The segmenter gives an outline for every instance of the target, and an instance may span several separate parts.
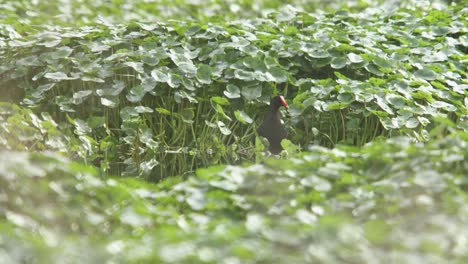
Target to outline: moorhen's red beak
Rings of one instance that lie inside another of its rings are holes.
[[[279,96],[281,101],[281,105],[286,108],[286,111],[289,116],[288,105],[283,96]]]
[[[281,105],[285,107],[287,109],[288,109],[288,105],[283,96],[279,96],[279,97],[281,101]]]
[[[282,150],[281,144],[281,140],[287,137],[288,133],[284,127],[281,121],[281,114],[279,110],[281,106],[285,107],[287,110],[288,106],[283,96],[275,96],[271,101],[270,105],[270,109],[261,125],[257,130],[258,134],[268,139],[270,145],[269,149],[271,153],[275,154],[279,154]]]

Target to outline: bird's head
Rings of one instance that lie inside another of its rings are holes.
[[[285,100],[283,96],[279,95],[280,96],[276,96],[272,99],[270,104],[272,108],[276,110],[277,109],[282,106],[286,108],[287,110],[288,106],[288,105]]]

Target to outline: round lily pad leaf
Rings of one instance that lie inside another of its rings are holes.
[[[329,55],[328,51],[324,50],[315,50],[307,54],[313,58],[326,58],[330,57],[330,53]]]
[[[186,36],[192,36],[194,35],[201,30],[201,27],[197,25],[195,26],[193,26],[187,29],[187,31],[185,33]]]
[[[234,76],[238,79],[246,81],[251,81],[255,79],[255,74],[253,72],[247,71],[240,69],[238,69],[234,71]]]
[[[66,46],[67,47],[62,47],[58,48],[54,51],[49,53],[48,55],[53,59],[55,60],[69,57],[73,51],[74,50],[70,48]]]
[[[417,118],[412,117],[408,119],[405,124],[406,127],[411,129],[416,128],[419,124],[419,122]]]
[[[261,95],[262,90],[260,86],[257,86],[253,87],[244,87],[241,92],[242,96],[248,101],[254,100],[260,97]]]
[[[354,101],[354,95],[349,93],[342,93],[338,95],[337,98],[340,102],[344,102],[349,103]]]
[[[145,72],[144,71],[143,63],[139,62],[126,62],[125,65],[127,65],[129,67],[133,68],[136,72],[141,73]]]
[[[389,60],[386,59],[381,57],[377,57],[371,61],[373,62],[373,63],[382,68],[391,68],[392,66],[392,65]]]
[[[384,74],[384,73],[380,71],[376,65],[372,63],[370,63],[363,67],[367,70],[367,71],[378,76],[383,76]]]
[[[178,64],[178,68],[185,73],[191,75],[195,75],[197,73],[197,69],[195,65],[190,61],[191,62],[181,62]]]
[[[432,106],[436,108],[442,108],[448,111],[450,111],[452,112],[457,110],[456,106],[453,105],[442,101],[435,101],[431,103],[431,107]]]
[[[332,68],[336,69],[340,69],[346,66],[347,64],[347,59],[344,57],[336,57],[332,59],[331,64],[330,64]]]
[[[394,94],[387,94],[386,96],[386,100],[392,105],[396,108],[400,108],[404,106],[405,104],[404,98],[402,96]]]
[[[158,69],[154,69],[151,73],[151,75],[154,79],[155,80],[159,82],[163,82],[163,83],[168,81],[169,79],[169,78],[167,74]]]
[[[240,91],[239,87],[236,86],[232,84],[228,84],[226,87],[226,90],[224,91],[224,95],[229,98],[232,99],[236,98],[240,98]]]
[[[196,77],[199,82],[205,84],[209,84],[213,81],[211,79],[212,71],[211,67],[205,64],[202,64],[198,67]]]
[[[282,83],[287,81],[288,79],[287,75],[285,70],[284,70],[279,67],[274,67],[270,68],[267,74],[267,76],[271,77],[271,81],[278,83]]]
[[[347,56],[351,63],[360,63],[364,61],[364,60],[360,55],[353,53],[349,53],[348,56]]]
[[[426,80],[435,80],[437,77],[436,73],[432,70],[427,67],[423,67],[422,69],[417,70],[414,74],[415,77]]]
[[[151,56],[146,56],[142,59],[143,63],[144,63],[150,66],[157,66],[155,65],[159,64],[160,60],[157,56],[153,55],[149,55]]]
[[[134,102],[138,102],[142,100],[143,97],[146,93],[143,86],[142,85],[138,85],[134,87],[133,87],[126,96],[127,100],[134,103]]]

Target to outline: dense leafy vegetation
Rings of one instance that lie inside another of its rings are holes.
[[[159,262],[192,263],[304,263],[380,263],[439,263],[449,260],[460,264],[468,261],[467,197],[468,142],[467,9],[463,3],[416,1],[359,1],[308,3],[299,0],[281,1],[149,1],[143,0],[121,1],[0,1],[0,229],[0,262],[15,263],[82,262],[154,263]],[[283,94],[291,107],[284,118],[291,140],[283,142],[286,152],[278,158],[266,156],[254,133],[272,95]]]
[[[292,141],[305,147],[311,144],[333,146],[337,143],[361,145],[379,136],[410,135],[424,141],[433,116],[448,115],[462,129],[468,129],[465,69],[466,27],[462,21],[466,14],[457,6],[446,11],[432,10],[417,13],[405,9],[373,16],[373,9],[358,14],[342,11],[332,14],[304,13],[290,7],[271,14],[267,18],[232,22],[199,24],[193,21],[115,24],[98,21],[97,25],[75,28],[47,26],[25,37],[6,24],[0,72],[7,95],[20,93],[18,101],[35,108],[39,112],[48,112],[65,128],[74,130],[81,145],[70,148],[82,158],[116,174],[145,176],[154,180],[191,171],[197,167],[252,158],[253,122],[272,94],[283,93],[293,102],[289,122]]]
[[[338,263],[366,263],[384,260],[394,263],[439,263],[447,261],[462,263],[468,261],[466,220],[468,216],[466,171],[468,167],[467,156],[468,133],[460,133],[426,144],[412,143],[412,139],[399,137],[366,145],[361,149],[354,147],[342,147],[331,149],[317,147],[290,160],[267,159],[265,163],[243,166],[212,167],[198,171],[197,175],[184,180],[172,178],[158,185],[148,184],[132,179],[108,179],[100,177],[94,169],[66,161],[57,155],[14,152],[2,153],[0,174],[1,192],[7,198],[1,201],[5,220],[1,222],[2,234],[1,247],[6,250],[1,256],[9,263],[29,262],[32,258],[42,263],[71,261],[75,262],[100,263],[105,259],[125,263],[153,263],[158,262],[195,263],[199,262],[218,263],[224,261],[274,263]]]

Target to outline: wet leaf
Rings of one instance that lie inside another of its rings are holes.
[[[140,73],[144,73],[144,70],[143,63],[137,62],[126,62],[125,65],[127,65],[129,67],[133,68],[136,72]]]
[[[169,78],[169,76],[165,73],[157,69],[155,69],[151,71],[151,76],[158,82],[164,82],[162,83],[168,82]]]
[[[113,108],[117,107],[119,103],[119,99],[116,97],[101,97],[101,104],[108,107]]]
[[[226,86],[226,90],[224,91],[224,95],[229,98],[231,99],[240,98],[240,91],[239,87],[236,86],[231,84],[229,84]]]
[[[255,79],[255,76],[253,72],[246,71],[244,70],[239,69],[235,70],[234,74],[236,78],[242,80],[247,81],[251,81]]]
[[[351,63],[360,63],[364,61],[362,57],[360,55],[353,53],[349,53],[348,56],[347,56]]]
[[[340,69],[346,66],[347,62],[347,59],[343,57],[336,57],[332,59],[331,64],[330,64],[332,68],[336,69]]]
[[[47,73],[43,76],[46,78],[55,80],[59,81],[63,80],[67,80],[72,79],[66,75],[68,74],[66,74],[62,72],[54,72],[52,73]]]
[[[210,66],[203,64],[199,66],[197,70],[197,74],[196,76],[198,81],[199,81],[204,84],[209,84],[211,83],[211,79],[212,71]]]
[[[217,125],[220,131],[223,135],[229,135],[231,134],[231,130],[226,126],[224,122],[220,121],[219,122],[218,120]]]

